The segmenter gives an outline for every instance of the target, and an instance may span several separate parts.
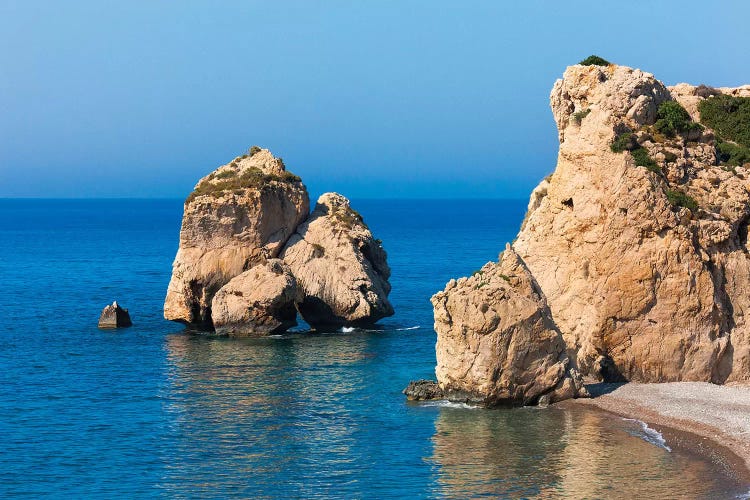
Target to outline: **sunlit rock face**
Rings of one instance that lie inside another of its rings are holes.
[[[297,314],[296,305],[300,300],[300,291],[295,278],[287,266],[280,259],[270,259],[266,263],[257,265],[232,279],[215,294],[212,300],[212,320],[216,333],[235,336],[262,336],[281,333],[297,324],[296,319]]]
[[[538,313],[516,318],[515,327],[492,338],[486,332],[496,328],[493,321],[508,322],[523,311],[517,294],[494,292],[490,284],[472,288],[477,276],[452,282],[434,297],[439,385],[449,389],[459,380],[474,380],[466,386],[478,394],[493,397],[496,381],[514,375],[522,367],[510,363],[503,350],[517,331],[536,331],[535,339],[545,338],[540,332],[559,331],[570,368],[599,379],[653,382],[687,380],[719,382],[750,380],[750,338],[744,312],[750,309],[750,263],[747,240],[750,211],[750,165],[729,168],[718,162],[715,131],[693,124],[685,131],[668,137],[658,132],[656,124],[662,103],[676,99],[684,103],[692,119],[698,118],[698,102],[704,98],[682,86],[673,93],[650,74],[623,66],[574,66],[569,67],[553,87],[550,99],[561,142],[556,170],[533,191],[527,214],[512,248],[549,311],[543,328]],[[543,341],[530,351],[535,358],[552,360],[560,343]],[[718,93],[738,94],[741,89],[717,89]],[[506,258],[504,253],[499,264],[490,265],[491,276]],[[618,152],[612,143],[629,140]]]
[[[336,193],[327,193],[320,197],[314,211],[310,214],[308,193],[300,178],[286,170],[283,162],[267,150],[254,147],[250,152],[217,169],[199,181],[185,203],[179,247],[175,260],[164,306],[164,318],[187,324],[199,329],[234,335],[257,335],[281,333],[296,323],[296,310],[315,328],[370,324],[394,313],[388,300],[390,271],[382,243],[374,238],[361,216],[351,207],[348,199]]]
[[[286,170],[282,162],[267,150],[259,150],[253,154],[237,158],[201,179],[185,203],[179,246],[164,306],[165,319],[211,328],[211,301],[215,293],[231,279],[267,259],[277,257],[285,243],[309,213],[309,198],[306,188],[298,178]]]
[[[296,277],[303,292],[303,299],[299,306],[300,313],[307,322],[316,327],[335,327],[346,325],[368,324],[393,314],[393,308],[388,299],[390,270],[381,241],[375,239],[359,213],[351,208],[349,200],[337,193],[326,193],[319,198],[309,219],[302,224],[286,245],[281,257],[289,266]]]

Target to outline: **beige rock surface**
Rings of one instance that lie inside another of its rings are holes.
[[[186,200],[178,250],[173,266],[173,272],[164,306],[164,318],[207,328],[211,327],[211,301],[215,293],[234,277],[267,259],[278,256],[283,246],[309,212],[309,198],[305,187],[297,177],[287,172],[281,160],[273,156],[268,150],[262,149],[253,154],[240,157],[221,167],[199,181],[194,191]]]
[[[237,336],[260,336],[283,333],[289,328],[296,325],[296,304],[301,298],[296,280],[287,266],[280,259],[270,259],[265,263],[257,265],[233,278],[214,295],[211,306],[213,323],[216,333]]]
[[[563,339],[552,319],[544,297],[518,255],[508,246],[498,263],[489,263],[471,277],[450,281],[444,291],[436,294],[431,298],[435,313],[435,328],[438,332],[436,372],[440,387],[447,397],[454,400],[460,399],[487,405],[527,403],[536,403],[542,394],[550,394],[551,402],[577,396],[582,385],[579,377],[571,373]]]
[[[333,327],[352,324],[369,324],[394,313],[388,298],[390,269],[386,261],[386,254],[379,240],[375,239],[359,214],[350,207],[349,199],[335,193],[326,193],[321,196],[308,220],[303,223],[289,240],[280,257],[289,265],[305,296],[299,306],[300,315],[314,327]]]
[[[597,378],[643,381],[708,381],[718,383],[750,379],[750,331],[744,313],[750,310],[750,260],[747,243],[750,210],[748,168],[726,169],[717,164],[713,133],[708,129],[688,137],[662,138],[651,129],[659,103],[674,98],[668,89],[650,74],[622,66],[575,66],[569,67],[554,86],[550,98],[560,140],[557,168],[532,194],[528,212],[513,248],[532,276],[548,306],[552,323],[561,331],[572,367]],[[445,385],[474,372],[474,390],[492,395],[493,367],[501,371],[506,358],[497,355],[497,346],[478,343],[488,325],[481,322],[459,323],[446,321],[444,304],[459,301],[472,308],[486,300],[488,311],[514,311],[515,295],[498,295],[488,302],[486,289],[471,290],[452,283],[438,295],[435,314],[438,337],[438,381]],[[632,130],[641,146],[657,164],[653,170],[637,166],[631,152],[614,153],[610,147],[617,134]],[[667,192],[684,192],[698,203],[696,210],[671,205]],[[698,108],[691,90],[680,86],[674,96],[689,109]],[[532,314],[520,330],[539,323]],[[719,89],[726,93],[743,93],[743,89]],[[472,365],[474,359],[481,361],[476,369]]]

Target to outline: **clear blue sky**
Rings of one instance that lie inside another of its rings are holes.
[[[644,2],[564,1],[533,2],[381,1],[66,1],[0,0],[0,197],[185,197],[198,178],[255,144],[269,148],[304,179],[313,194],[333,189],[354,198],[405,197],[526,198],[530,189],[555,166],[557,138],[547,99],[552,85],[566,67],[593,53],[615,62],[648,70],[668,84],[684,81],[720,86],[750,83],[750,1],[664,1]]]

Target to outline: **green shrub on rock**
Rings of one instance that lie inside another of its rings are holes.
[[[603,66],[608,66],[612,63],[596,55],[592,55],[579,62],[580,65],[588,66],[592,65]]]
[[[642,166],[655,173],[660,174],[661,170],[657,163],[650,156],[645,148],[640,147],[630,152],[633,157],[636,165],[637,166]]]
[[[591,112],[591,108],[585,108],[587,109],[583,110],[573,113],[572,118],[575,123],[580,125],[583,119]]]
[[[616,136],[613,142],[610,147],[613,152],[618,153],[625,151],[631,151],[640,147],[640,145],[638,144],[636,136],[631,132],[625,132]]]
[[[750,161],[750,97],[737,97],[725,95],[716,95],[699,102],[700,121],[715,131],[718,138],[716,145],[717,156],[722,163],[734,166],[740,166]]]
[[[719,161],[724,164],[732,166],[741,166],[746,163],[750,163],[750,148],[746,148],[732,143],[719,140],[716,145],[716,150]]]
[[[688,112],[676,101],[664,101],[659,106],[657,112],[657,120],[653,128],[658,132],[668,137],[674,137],[677,133],[681,134],[696,130],[703,129],[700,124],[693,122]]]
[[[688,208],[692,212],[696,212],[699,207],[696,201],[691,197],[685,193],[680,191],[674,190],[667,190],[665,193],[670,204],[674,207],[683,207]]]

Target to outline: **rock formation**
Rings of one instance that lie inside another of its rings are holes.
[[[431,298],[435,311],[435,327],[439,334],[436,348],[438,364],[436,372],[441,388],[449,398],[489,405],[524,403],[536,403],[541,396],[551,392],[553,401],[575,396],[582,388],[582,382],[574,370],[570,370],[564,341],[552,318],[544,297],[518,255],[508,246],[497,263],[488,263],[471,277],[450,281],[444,290]]]
[[[544,392],[553,400],[576,394],[576,370],[596,379],[653,382],[686,380],[720,382],[750,380],[750,327],[744,318],[750,310],[750,260],[747,238],[750,215],[750,166],[724,166],[717,155],[718,139],[714,131],[691,120],[700,119],[699,102],[715,94],[750,95],[750,88],[710,90],[682,85],[669,89],[648,73],[622,66],[570,66],[551,91],[551,107],[559,131],[560,147],[556,170],[532,192],[528,211],[516,240],[497,264],[487,264],[479,275],[450,282],[444,291],[434,295],[438,383],[443,390],[460,388],[477,399],[531,401]],[[568,389],[549,392],[563,376]],[[512,353],[519,341],[529,349],[520,355]],[[675,99],[689,111],[682,112]]]
[[[300,179],[287,171],[282,161],[265,149],[237,158],[201,179],[185,203],[179,249],[173,265],[173,271],[164,307],[164,318],[202,327],[211,327],[211,301],[215,293],[233,278],[257,264],[278,256],[287,240],[309,213],[309,200],[307,191]]]
[[[296,305],[301,299],[297,282],[287,266],[280,259],[270,259],[264,264],[257,265],[232,279],[214,295],[211,308],[213,324],[217,334],[260,336],[283,332],[296,324]]]
[[[133,326],[127,309],[122,308],[115,300],[111,305],[104,306],[98,322],[98,328],[107,329]]]
[[[237,158],[200,180],[186,201],[178,250],[164,306],[164,318],[181,322],[203,330],[215,329],[217,333],[236,335],[262,335],[282,332],[296,324],[296,308],[308,323],[317,328],[372,323],[394,312],[388,300],[390,271],[380,240],[375,240],[360,216],[343,196],[333,193],[322,195],[314,212],[310,214],[307,190],[299,178],[286,170],[282,161],[266,150],[254,147],[249,154]]]
[[[326,193],[320,197],[309,219],[299,227],[283,250],[282,257],[297,278],[302,289],[304,298],[299,305],[299,311],[306,321],[317,327],[336,327],[347,324],[369,323],[393,314],[393,309],[387,298],[390,288],[388,281],[390,270],[386,261],[386,255],[379,240],[375,240],[359,214],[351,208],[348,200],[337,193]]]

